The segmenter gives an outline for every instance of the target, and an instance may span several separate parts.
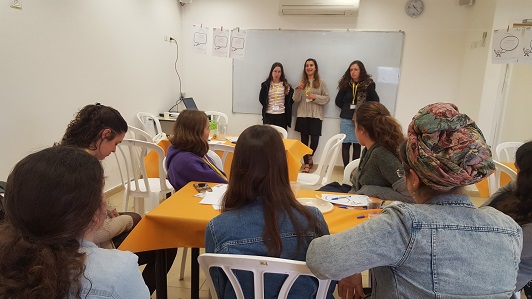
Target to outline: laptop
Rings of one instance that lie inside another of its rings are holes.
[[[195,102],[192,97],[188,98],[183,98],[183,103],[186,108],[186,109],[197,110],[198,110],[197,106],[196,106]]]

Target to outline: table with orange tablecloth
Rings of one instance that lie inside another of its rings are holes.
[[[297,180],[298,173],[301,166],[301,158],[307,154],[312,154],[312,149],[311,149],[298,140],[290,139],[283,139],[286,153],[289,172],[289,179],[293,181]],[[148,177],[158,177],[158,160],[156,152],[151,152],[146,155],[145,160],[146,169]],[[224,164],[224,171],[230,178],[230,168],[234,154],[229,153]],[[170,145],[171,145],[169,139],[163,139],[158,144],[164,151],[166,153]],[[226,140],[224,144],[232,146],[236,144]]]
[[[169,248],[177,248],[182,247],[193,248],[192,255],[192,298],[196,298],[199,291],[199,270],[197,262],[198,248],[204,248],[204,235],[206,226],[211,219],[220,213],[210,205],[199,204],[200,198],[193,196],[198,193],[193,186],[193,181],[185,186],[148,213],[137,225],[118,249],[136,252]],[[364,222],[367,218],[368,210],[360,209],[344,209],[334,206],[333,210],[323,215],[331,233],[337,233]],[[298,198],[308,197],[312,198],[323,193],[331,193],[308,190],[299,190]],[[366,216],[358,219],[357,216]],[[211,186],[216,185],[211,182]]]

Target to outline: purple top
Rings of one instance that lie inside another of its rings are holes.
[[[191,181],[211,182],[220,183],[228,183],[227,180],[222,177],[217,173],[206,163],[202,159],[202,158],[191,152],[182,151],[173,145],[169,147],[166,157],[166,165],[168,173],[168,178],[173,187],[177,191]],[[212,163],[214,165],[211,159],[207,157]]]

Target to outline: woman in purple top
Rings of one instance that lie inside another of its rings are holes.
[[[227,183],[227,177],[224,172],[216,167],[211,159],[206,155],[209,149],[208,140],[210,131],[208,117],[203,111],[193,110],[186,110],[180,113],[174,124],[173,130],[173,134],[169,139],[172,144],[168,150],[166,158],[166,165],[168,172],[168,179],[176,191],[180,189],[191,181],[215,182],[220,183]]]

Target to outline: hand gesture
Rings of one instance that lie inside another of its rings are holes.
[[[299,89],[304,89],[305,85],[306,84],[302,81],[301,81],[296,88]]]
[[[363,291],[362,282],[362,278],[360,273],[356,273],[339,281],[338,286],[338,295],[343,299],[352,299],[352,298],[356,299],[365,298],[365,295]]]

